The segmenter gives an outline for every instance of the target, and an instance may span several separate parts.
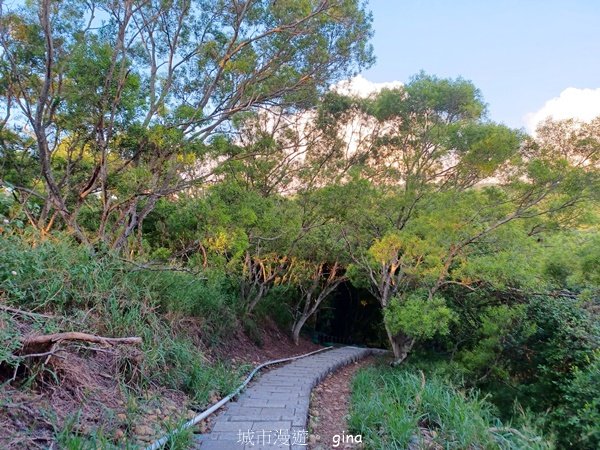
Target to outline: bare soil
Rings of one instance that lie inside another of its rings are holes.
[[[298,345],[294,344],[289,334],[283,331],[268,319],[262,326],[261,336],[262,345],[258,345],[241,330],[237,331],[234,337],[218,346],[214,353],[217,358],[229,360],[235,364],[248,364],[257,365],[272,360],[284,358],[307,353],[323,347],[308,340],[302,337]]]
[[[362,449],[362,444],[344,443],[345,437],[349,435],[347,420],[349,412],[352,379],[355,373],[362,368],[374,363],[374,357],[369,357],[348,365],[328,376],[313,390],[310,407],[310,423],[309,450],[328,450],[334,447],[334,436],[339,436],[340,442],[336,449]]]

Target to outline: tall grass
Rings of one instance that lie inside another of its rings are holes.
[[[236,296],[223,276],[215,273],[205,277],[183,272],[147,270],[123,261],[113,255],[93,253],[87,248],[74,244],[64,237],[58,236],[42,239],[35,235],[13,235],[0,238],[0,295],[12,306],[26,310],[52,314],[57,318],[52,320],[33,320],[31,326],[42,332],[49,332],[77,330],[113,337],[136,335],[142,337],[141,357],[134,362],[124,359],[121,365],[121,375],[129,386],[142,389],[153,383],[187,392],[198,406],[205,404],[211,395],[228,392],[239,382],[240,370],[221,364],[209,364],[198,346],[200,334],[204,343],[218,341],[233,330],[236,324]],[[18,331],[8,316],[3,315],[0,337],[4,351],[0,351],[0,364],[14,365],[18,362],[12,355],[10,344],[18,341]],[[189,329],[180,323],[184,318],[195,325]]]
[[[439,448],[430,446],[434,443],[446,449],[549,449],[553,446],[527,427],[518,430],[500,422],[495,416],[493,406],[475,392],[464,392],[455,388],[447,381],[436,375],[426,377],[422,372],[409,368],[395,368],[376,366],[359,371],[352,383],[351,412],[349,422],[351,432],[362,435],[368,449],[385,450],[415,448]]]

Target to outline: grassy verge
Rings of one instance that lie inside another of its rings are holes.
[[[473,449],[549,449],[553,446],[525,425],[517,429],[508,424],[503,424],[495,417],[493,406],[475,392],[462,392],[437,375],[426,376],[422,372],[410,367],[395,368],[379,365],[361,370],[355,377],[352,384],[351,415],[349,421],[350,431],[355,434],[361,434],[368,449],[386,450],[416,448]]]
[[[91,254],[89,250],[57,236],[45,239],[33,236],[3,236],[0,240],[0,304],[5,307],[0,313],[0,381],[7,404],[11,402],[9,392],[30,392],[32,396],[65,389],[65,399],[59,412],[52,403],[46,406],[56,418],[39,422],[41,435],[44,427],[65,448],[86,448],[81,442],[108,448],[110,443],[126,449],[131,439],[137,439],[140,423],[147,423],[147,416],[154,416],[154,430],[158,435],[167,424],[166,415],[177,421],[186,419],[174,415],[175,409],[167,410],[161,402],[164,393],[172,394],[171,405],[176,405],[179,412],[190,413],[190,409],[200,409],[231,391],[249,368],[209,360],[204,349],[231,333],[236,325],[236,296],[222,276],[213,273],[202,277],[182,272],[147,270],[127,263],[109,254]],[[31,333],[46,334],[65,331],[77,331],[109,337],[140,336],[143,341],[141,347],[127,346],[104,348],[82,344],[60,343],[60,353],[49,361],[44,358],[29,358],[19,355],[20,338]],[[35,420],[23,412],[13,423]],[[11,406],[16,411],[21,403]]]

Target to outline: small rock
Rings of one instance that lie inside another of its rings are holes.
[[[205,434],[208,430],[208,427],[206,422],[205,421],[201,421],[198,425],[198,429],[201,434]]]
[[[142,439],[146,436],[152,435],[154,433],[152,429],[148,426],[144,425],[137,425],[134,430],[135,434],[139,436],[141,440]]]
[[[123,430],[119,429],[117,429],[114,434],[114,439],[117,440],[121,440],[124,436],[125,434]]]
[[[80,424],[77,428],[77,431],[82,434],[85,435],[90,433],[91,431],[90,427],[89,426],[84,424]]]
[[[127,417],[127,415],[123,413],[119,413],[118,415],[117,413],[117,419],[119,419],[121,421],[126,421]]]

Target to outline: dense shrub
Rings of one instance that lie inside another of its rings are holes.
[[[507,424],[503,424],[497,419],[494,406],[475,391],[464,392],[457,389],[447,380],[436,375],[420,373],[413,368],[372,367],[359,372],[353,380],[350,424],[351,432],[361,434],[369,449],[407,449],[410,443],[417,448],[433,448],[435,443],[443,448],[452,449],[478,448],[493,449],[552,449],[551,443],[541,437],[530,427],[524,425],[516,429]]]
[[[559,442],[566,447],[580,449],[595,449],[600,448],[600,395],[598,390],[600,386],[600,355],[596,355],[594,360],[586,369],[574,371],[573,378],[569,384],[565,386],[561,404],[552,415],[552,424],[559,438]]]
[[[480,389],[490,395],[490,400],[498,407],[501,418],[512,418],[515,403],[534,414],[540,426],[556,437],[558,448],[597,448],[600,427],[597,414],[600,401],[598,390],[591,387],[598,376],[597,350],[600,346],[600,323],[592,308],[586,308],[582,299],[566,291],[565,295],[541,296],[528,296],[499,305],[485,306],[479,309],[460,310],[462,321],[453,339],[438,339],[436,344],[447,351],[446,355],[438,351],[436,362],[427,364],[420,356],[412,362],[429,371],[433,368],[446,374],[453,374],[462,385]],[[436,354],[429,344],[426,354]]]

